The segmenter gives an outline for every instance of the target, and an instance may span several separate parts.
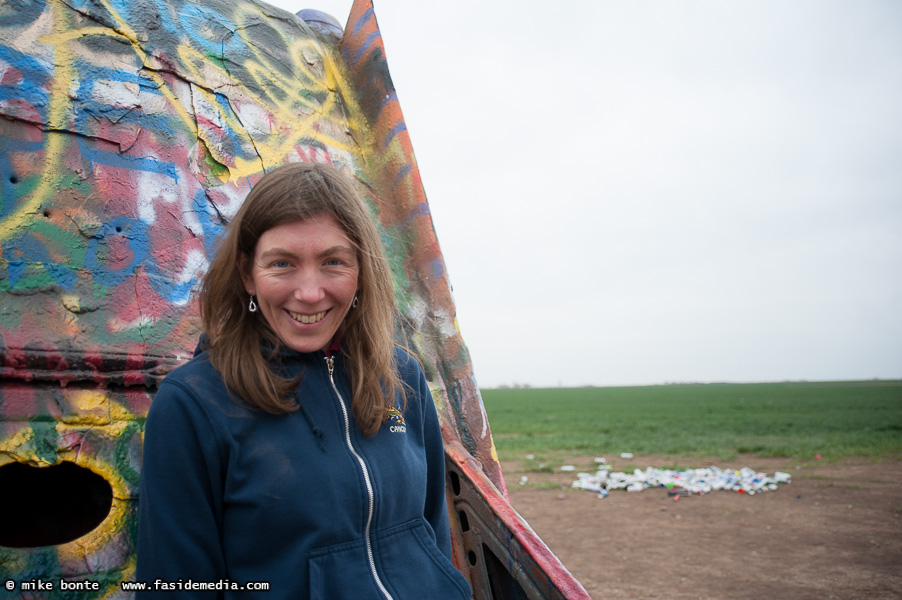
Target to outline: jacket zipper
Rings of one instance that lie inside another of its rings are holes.
[[[333,378],[334,356],[325,356],[331,386],[339,400],[344,419],[346,444],[353,456],[357,459],[363,474],[367,491],[369,507],[365,531],[365,544],[371,573],[379,589],[387,600],[394,600],[381,580],[376,569],[372,547],[370,531],[374,512],[374,491],[368,470],[362,458],[353,446],[350,435],[350,424],[348,411],[343,398],[336,386]]]

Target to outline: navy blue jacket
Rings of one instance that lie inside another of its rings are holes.
[[[269,592],[226,589],[216,595],[223,598],[354,599],[470,599],[469,583],[451,564],[450,532],[446,506],[443,445],[435,407],[420,365],[403,350],[396,350],[401,377],[410,387],[405,413],[387,420],[374,437],[363,436],[350,409],[351,394],[340,356],[335,355],[331,380],[326,354],[283,353],[282,373],[303,376],[295,397],[304,409],[279,416],[252,410],[235,401],[203,352],[167,376],[157,392],[147,417],[139,505],[137,582],[146,582],[151,591],[137,596],[167,598],[198,597],[198,583],[230,588],[258,581],[269,585]]]

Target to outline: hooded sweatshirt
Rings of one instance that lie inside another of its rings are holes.
[[[350,406],[352,396],[340,354],[282,352],[279,373],[302,378],[295,395],[301,410],[277,416],[249,408],[228,389],[204,352],[166,376],[153,400],[146,423],[140,491],[136,582],[147,584],[137,598],[197,598],[199,589],[213,589],[220,598],[452,600],[470,598],[469,584],[451,562],[450,531],[446,506],[443,444],[436,412],[421,366],[406,351],[395,349],[401,380],[408,385],[406,411],[397,397],[397,411],[373,437],[361,434]],[[260,584],[269,591],[249,591]]]

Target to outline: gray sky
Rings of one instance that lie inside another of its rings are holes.
[[[376,14],[453,287],[460,327],[481,387],[520,383],[542,386],[609,385],[704,381],[755,381],[902,378],[902,4],[895,0],[613,1],[458,0],[444,3],[375,0]],[[346,22],[352,0],[279,0],[272,3],[292,12],[313,7]]]

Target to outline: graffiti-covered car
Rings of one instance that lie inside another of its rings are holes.
[[[5,3],[0,9],[0,349],[0,571],[22,597],[64,597],[62,586],[80,582],[82,598],[130,597],[120,584],[133,578],[144,419],[161,378],[190,357],[200,330],[194,291],[215,250],[217,238],[254,183],[272,166],[295,161],[328,162],[353,178],[380,231],[394,275],[406,336],[424,367],[441,420],[447,450],[449,499],[456,566],[466,575],[478,597],[588,597],[510,506],[467,351],[457,327],[450,287],[411,144],[390,77],[372,3],[356,1],[346,27],[316,10],[293,15],[253,0],[62,2],[62,0]]]

